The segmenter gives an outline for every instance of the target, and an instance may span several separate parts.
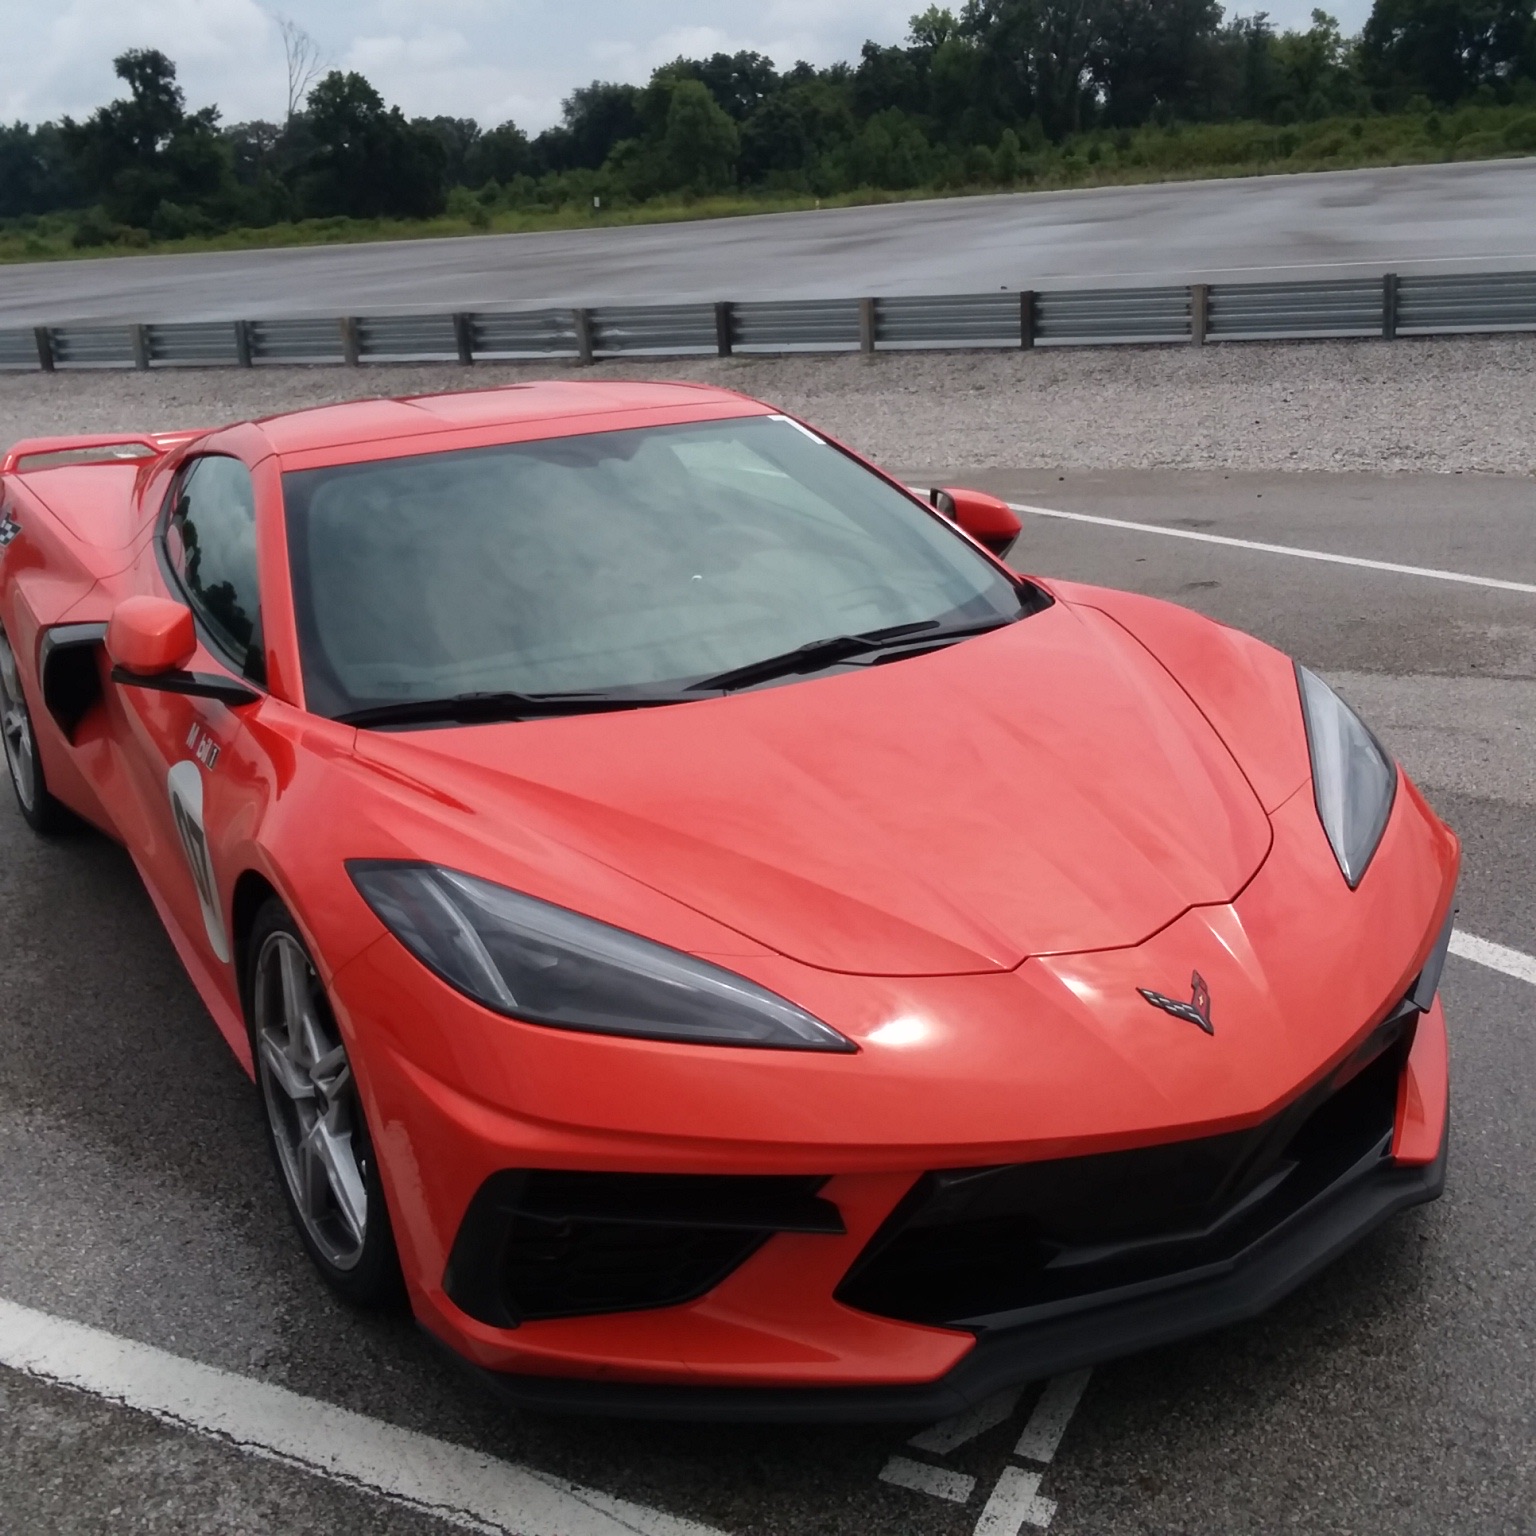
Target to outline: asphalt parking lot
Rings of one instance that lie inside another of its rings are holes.
[[[330,1298],[297,1248],[269,1170],[254,1092],[202,1012],[123,853],[91,835],[48,846],[33,841],[7,799],[0,820],[0,1299],[230,1373],[328,1405],[509,1462],[567,1501],[537,1519],[511,1496],[493,1520],[475,1488],[435,1512],[381,1499],[355,1471],[315,1476],[233,1427],[214,1437],[14,1370],[0,1369],[0,1530],[22,1532],[437,1532],[451,1529],[737,1533],[741,1536],[1008,1536],[1046,1524],[1056,1536],[1238,1536],[1242,1532],[1511,1534],[1536,1531],[1536,1242],[1530,1217],[1536,1190],[1536,985],[1458,957],[1449,960],[1443,987],[1452,1030],[1453,1152],[1446,1198],[1395,1221],[1260,1322],[1094,1370],[1073,1412],[1074,1383],[1029,1390],[989,1427],[905,1445],[915,1429],[682,1427],[515,1416],[479,1394],[402,1318],[360,1318]],[[1259,633],[1336,681],[1401,758],[1466,844],[1458,928],[1529,956],[1536,943],[1536,593],[1277,554],[1209,539],[1261,542],[1536,586],[1536,482],[1506,477],[991,471],[963,478],[1027,504],[1147,527],[1028,515],[1016,562],[1026,569],[1163,595]],[[317,1415],[312,1464],[326,1460],[327,1433],[355,1448],[361,1421]]]

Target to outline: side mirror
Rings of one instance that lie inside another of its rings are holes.
[[[984,492],[960,488],[935,488],[928,493],[931,504],[1000,559],[1005,558],[1019,537],[1023,527],[1019,517],[1003,500]]]
[[[115,683],[165,692],[215,699],[233,707],[258,701],[260,694],[229,677],[184,670],[197,650],[197,636],[191,609],[170,599],[142,595],[125,598],[112,611],[104,642],[112,666],[111,677]]]
[[[132,679],[149,679],[184,668],[196,652],[197,641],[192,612],[185,606],[169,599],[146,596],[132,596],[120,601],[111,614],[105,641],[107,652],[115,668],[131,675]]]

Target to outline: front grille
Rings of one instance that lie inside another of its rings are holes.
[[[510,1170],[492,1175],[475,1195],[458,1233],[443,1284],[449,1296],[465,1313],[495,1326],[513,1327],[524,1321],[664,1307],[696,1299],[721,1282],[776,1232],[843,1233],[838,1208],[818,1196],[825,1177],[619,1174],[547,1170]]]
[[[1106,1292],[1164,1282],[1233,1258],[1360,1165],[1389,1155],[1400,1079],[1419,1012],[1407,1004],[1395,1012],[1342,1067],[1271,1119],[1249,1130],[1129,1151],[998,1167],[935,1171],[924,1176],[884,1224],[839,1287],[836,1299],[861,1310],[912,1322],[987,1327],[1073,1309]]]

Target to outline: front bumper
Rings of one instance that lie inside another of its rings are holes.
[[[480,1366],[474,1374],[517,1407],[536,1411],[719,1422],[929,1422],[958,1412],[1008,1387],[1162,1345],[1255,1317],[1271,1307],[1395,1214],[1440,1196],[1446,1177],[1449,1120],[1446,1028],[1439,999],[1417,1022],[1410,1049],[1392,1061],[1390,1132],[1348,1162],[1282,1217],[1218,1259],[1091,1294],[1049,1301],[972,1323],[965,1333],[945,1327],[942,1334],[966,1346],[955,1363],[931,1380],[831,1386],[730,1386],[625,1380],[598,1369],[584,1376],[534,1374]],[[890,1328],[891,1322],[849,1311],[849,1320]],[[932,1337],[941,1330],[908,1324],[908,1332]]]
[[[480,1369],[475,1375],[519,1408],[537,1411],[693,1421],[742,1422],[932,1422],[956,1413],[1006,1388],[1172,1342],[1252,1318],[1267,1310],[1392,1216],[1441,1195],[1446,1177],[1448,1134],[1443,1126],[1438,1152],[1431,1163],[1407,1166],[1372,1156],[1241,1255],[1154,1293],[1113,1298],[1064,1316],[1046,1316],[980,1334],[975,1346],[938,1381],[890,1386],[798,1389],[696,1387],[523,1375]]]

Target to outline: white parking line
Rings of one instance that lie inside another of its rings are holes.
[[[975,1488],[976,1480],[973,1476],[946,1468],[932,1466],[898,1455],[892,1455],[879,1475],[880,1480],[898,1486],[961,1504],[967,1503]]]
[[[1536,595],[1536,584],[1508,580],[1242,539],[1190,530],[1020,503],[1008,503],[1017,512],[1260,552],[1417,577]]]
[[[911,1438],[908,1445],[942,1456],[1002,1423],[1013,1414],[1022,1392],[1021,1388],[1002,1392],[961,1413],[932,1425]]]
[[[1010,1465],[1005,1468],[984,1509],[975,1529],[975,1536],[1017,1536],[1024,1524],[1030,1524],[1043,1529],[1050,1525],[1056,1509],[1055,1502],[1037,1494],[1042,1474]]]
[[[721,1536],[710,1528],[282,1389],[0,1299],[0,1363],[40,1380],[61,1384],[148,1414],[165,1423],[221,1441],[249,1455],[295,1467],[488,1536]]]
[[[1050,1381],[1028,1420],[1014,1451],[1015,1455],[1044,1464],[1052,1462],[1070,1420],[1080,1401],[1091,1373],[1088,1368],[1056,1377]]]
[[[1518,951],[1461,931],[1454,930],[1449,945],[1450,953],[1536,986],[1536,958]]]

